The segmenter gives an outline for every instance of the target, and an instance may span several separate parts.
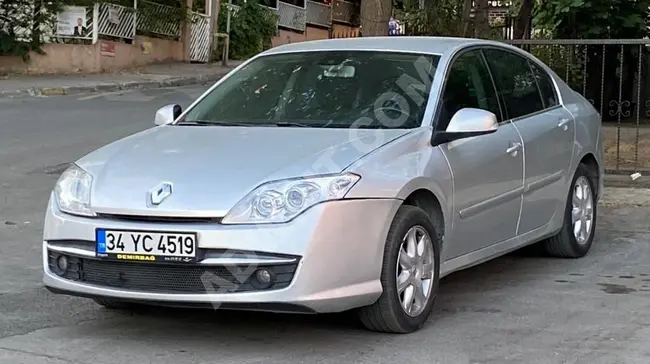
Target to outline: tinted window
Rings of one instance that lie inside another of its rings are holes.
[[[470,51],[457,58],[452,65],[447,79],[442,99],[441,112],[438,124],[439,130],[445,130],[454,114],[462,108],[477,108],[487,110],[495,114],[501,122],[501,115],[497,95],[495,90],[486,65],[480,51]]]
[[[532,71],[526,59],[513,53],[491,49],[484,50],[484,52],[502,98],[505,104],[505,108],[509,119],[520,117],[544,109],[544,107],[536,81]]]
[[[426,109],[432,80],[439,56],[372,51],[348,51],[326,52],[322,51],[271,55],[258,58],[225,80],[187,114],[185,121],[230,122],[271,126],[288,123],[311,127],[332,127],[347,128],[354,127],[377,128],[414,128],[420,126]]]
[[[538,66],[532,62],[529,62],[531,68],[535,76],[543,99],[544,105],[546,108],[558,105],[558,100],[555,88],[550,77],[548,73]]]

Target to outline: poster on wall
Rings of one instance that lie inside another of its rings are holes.
[[[110,6],[109,8],[108,6],[108,21],[111,23],[115,25],[119,25],[120,23],[120,14],[118,9],[114,7]]]
[[[77,6],[65,6],[62,11],[58,13],[57,20],[57,35],[62,36],[81,37],[85,37],[87,32],[86,21],[86,8]]]
[[[152,43],[146,41],[141,44],[141,50],[143,54],[150,54],[152,49]]]

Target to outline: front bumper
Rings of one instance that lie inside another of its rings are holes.
[[[44,285],[53,292],[86,297],[110,298],[122,300],[174,306],[211,306],[217,308],[226,308],[300,312],[337,312],[371,304],[380,296],[382,289],[380,281],[384,244],[391,221],[402,201],[391,199],[375,199],[335,201],[316,205],[288,224],[238,226],[191,222],[155,222],[77,217],[61,213],[51,198],[45,217],[43,251]],[[197,232],[201,259],[195,264],[174,266],[141,262],[111,264],[94,258],[95,228]],[[278,270],[283,277],[283,284],[266,289],[260,289],[244,284],[245,289],[200,289],[196,276],[201,271],[218,272],[235,267],[267,267]],[[73,279],[52,268],[52,255],[64,254],[84,269]],[[129,276],[134,284],[128,288],[114,284],[117,278],[129,283]],[[171,289],[164,292],[159,289],[166,285]]]

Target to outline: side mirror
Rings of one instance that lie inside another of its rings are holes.
[[[166,125],[170,124],[176,120],[182,113],[182,107],[177,104],[171,104],[162,107],[158,109],[155,115],[155,125]]]
[[[455,113],[451,119],[446,131],[434,132],[432,139],[432,145],[434,146],[462,139],[489,134],[496,132],[498,127],[498,123],[496,115],[486,110],[473,108],[463,108]]]

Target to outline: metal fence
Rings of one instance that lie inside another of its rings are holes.
[[[180,8],[173,7],[144,0],[139,1],[129,0],[122,3],[132,3],[132,5],[127,6],[104,2],[85,7],[86,15],[81,32],[73,34],[62,34],[57,31],[57,19],[59,14],[45,12],[45,7],[25,6],[20,7],[16,6],[8,8],[16,11],[8,14],[0,14],[16,20],[13,22],[24,25],[13,27],[20,41],[31,41],[34,19],[41,19],[38,28],[42,42],[48,43],[96,43],[97,39],[107,37],[111,39],[134,39],[136,32],[155,37],[179,39],[181,26]]]
[[[650,39],[635,40],[615,39],[580,40],[511,40],[506,42],[530,52],[548,65],[572,88],[587,98],[601,114],[604,126],[603,138],[607,173],[619,174],[637,172],[650,172],[650,77],[650,61]]]
[[[307,13],[306,7],[300,7],[282,2],[278,2],[278,13],[279,17],[278,22],[279,25],[290,29],[301,31],[305,31],[306,27]]]
[[[98,30],[98,34],[112,37],[130,39],[134,39],[136,34],[136,15],[135,8],[126,7],[109,3],[99,3]]]
[[[137,24],[137,31],[145,34],[160,35],[175,38],[181,37],[181,22],[179,16],[179,9],[170,6],[148,1],[138,1]]]
[[[191,19],[190,56],[191,61],[206,63],[209,61],[210,55],[210,15],[197,12],[192,12]]]

